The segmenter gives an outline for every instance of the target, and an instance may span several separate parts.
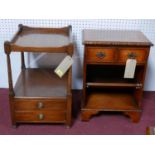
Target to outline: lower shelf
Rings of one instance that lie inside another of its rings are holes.
[[[36,68],[34,69],[28,68],[26,69],[21,71],[21,72],[16,83],[14,90],[15,94],[15,98],[55,98],[66,98],[67,94],[67,74],[60,78],[54,73],[54,69],[46,69]]]
[[[102,111],[141,111],[136,102],[132,93],[126,92],[120,92],[114,91],[116,92],[96,91],[91,91],[93,92],[89,92],[89,94],[87,94],[85,107],[83,109],[97,110]]]

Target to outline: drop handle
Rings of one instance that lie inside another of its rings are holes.
[[[39,114],[38,117],[39,120],[43,120],[44,119],[44,115],[43,114]]]
[[[44,106],[45,105],[41,102],[40,101],[37,105],[38,110],[39,109],[42,109]]]
[[[137,54],[132,52],[128,54],[128,58],[131,59],[135,59],[137,56]]]
[[[107,55],[103,52],[98,52],[97,51],[96,56],[101,59],[105,57]]]

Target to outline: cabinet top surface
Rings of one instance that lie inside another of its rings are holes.
[[[83,44],[88,45],[123,45],[140,46],[151,46],[153,45],[142,32],[138,31],[122,30],[94,30],[88,29],[90,30],[83,30]]]
[[[21,27],[12,40],[11,43],[13,45],[21,47],[44,48],[57,47],[61,47],[69,45],[71,42],[70,36],[69,35],[70,27],[58,28],[36,28],[24,26],[21,26]]]

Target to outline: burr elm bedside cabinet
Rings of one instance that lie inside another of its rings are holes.
[[[66,27],[62,28],[36,28],[20,25],[18,31],[10,42],[6,41],[4,44],[5,51],[7,58],[8,73],[9,83],[9,99],[11,112],[12,124],[15,128],[18,123],[64,123],[68,126],[72,125],[71,124],[71,112],[72,102],[71,79],[71,67],[68,71],[61,79],[54,73],[54,68],[50,67],[48,68],[26,68],[24,58],[24,52],[30,52],[39,53],[43,52],[48,53],[56,53],[56,56],[60,54],[65,53],[72,56],[73,52],[73,44],[71,38],[71,26]],[[21,52],[21,71],[15,86],[13,86],[12,77],[12,73],[10,57],[11,52]]]
[[[84,55],[83,83],[83,99],[82,112],[81,116],[83,121],[88,121],[92,115],[94,115],[102,111],[110,111],[121,112],[126,115],[130,117],[133,122],[139,122],[142,110],[142,106],[141,103],[145,76],[147,64],[150,48],[153,44],[144,36],[142,32],[137,31],[113,30],[84,30],[83,33]],[[135,59],[137,63],[133,78],[124,78],[124,73],[127,59]]]

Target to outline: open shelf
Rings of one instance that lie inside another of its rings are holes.
[[[141,67],[137,67],[136,70],[135,78],[131,79],[124,78],[124,74],[125,66],[116,66],[110,65],[112,66],[92,65],[88,65],[87,72],[87,84],[86,82],[87,87],[134,87],[132,88],[138,87],[142,87],[142,86],[137,77],[137,72],[140,71]]]
[[[45,97],[54,98],[66,98],[67,90],[67,75],[65,75],[61,78],[60,78],[54,73],[54,69],[42,69],[39,68],[35,69],[26,69],[22,70],[19,76],[15,86],[14,89],[15,94],[15,98],[41,98]]]
[[[94,90],[90,90],[87,92],[86,103],[85,109],[95,110],[106,111],[140,111],[140,109],[137,104],[132,91],[118,90],[114,90],[108,89],[110,90],[94,89],[96,90],[92,89]]]

